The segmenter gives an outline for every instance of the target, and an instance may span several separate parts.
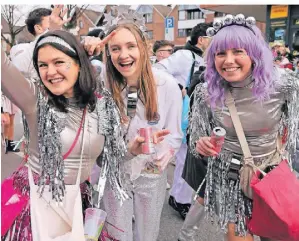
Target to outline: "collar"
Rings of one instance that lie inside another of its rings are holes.
[[[242,81],[234,82],[228,82],[229,86],[233,88],[250,88],[254,85],[252,85],[254,81],[252,78],[252,74],[249,75],[249,76]]]

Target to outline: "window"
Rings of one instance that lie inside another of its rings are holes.
[[[197,19],[203,19],[204,17],[203,13],[198,9],[194,10],[188,10],[187,13],[187,18],[188,20]]]
[[[191,35],[191,33],[192,29],[179,29],[178,32],[178,37],[186,37]]]
[[[148,39],[153,39],[153,31],[148,31],[146,32],[147,34]]]
[[[145,22],[146,23],[152,23],[152,19],[153,15],[152,13],[146,13],[148,14],[144,14]]]
[[[84,25],[83,26],[83,21],[80,20],[79,23],[79,28],[82,29]]]
[[[178,37],[185,37],[185,29],[179,29],[178,32]]]
[[[225,13],[219,12],[215,12],[214,17],[224,17],[225,15]]]
[[[185,20],[186,18],[186,11],[179,11],[179,20]]]

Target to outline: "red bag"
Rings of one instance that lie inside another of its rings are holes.
[[[9,177],[2,182],[1,187],[1,236],[5,235],[9,229],[12,225],[14,221],[21,212],[23,208],[27,205],[29,198],[29,196],[25,195],[23,195],[16,190],[15,190],[13,186],[13,182],[14,174],[11,174],[13,175]],[[23,165],[21,165],[20,169]]]
[[[287,160],[283,160],[279,165],[260,180],[258,175],[254,176],[251,181],[251,186],[253,190],[253,208],[252,217],[248,222],[247,226],[250,231],[251,232],[256,235],[272,239],[286,241],[299,241],[299,180],[297,180],[295,174],[291,172]]]

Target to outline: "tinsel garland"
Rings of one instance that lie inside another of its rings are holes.
[[[206,180],[205,203],[205,210],[208,216],[212,221],[216,221],[226,233],[228,229],[228,223],[232,222],[236,224],[235,234],[241,236],[246,236],[247,232],[246,221],[246,217],[251,217],[252,201],[244,196],[241,190],[239,181],[228,180],[228,169],[233,153],[223,150],[217,158],[209,157]],[[284,107],[283,114],[280,123],[279,133],[282,134],[284,129],[287,128],[287,138],[286,149],[289,153],[288,159],[291,165],[294,160],[292,159],[296,150],[296,139],[298,138],[299,108],[299,80],[292,71],[287,71],[280,75],[279,79],[275,81],[276,90],[285,94],[286,105]],[[210,136],[212,130],[215,125],[212,116],[212,112],[207,103],[208,99],[206,83],[199,83],[194,92],[194,103],[191,114],[189,127],[191,152],[196,156],[200,155],[196,150],[196,141],[203,136]],[[268,160],[267,158],[257,160],[261,162]]]
[[[52,193],[52,198],[57,202],[62,202],[65,193],[64,172],[64,163],[62,155],[62,145],[60,135],[65,126],[65,121],[66,113],[59,112],[48,104],[48,100],[43,91],[43,87],[40,85],[36,87],[38,91],[37,95],[38,99],[37,103],[38,125],[38,142],[39,152],[40,176],[38,182],[40,196],[42,195],[46,184]],[[95,110],[98,118],[97,133],[101,134],[105,136],[105,141],[103,150],[98,162],[101,167],[101,172],[99,178],[98,190],[96,190],[99,194],[99,203],[103,193],[107,179],[109,181],[118,198],[123,201],[128,197],[124,189],[119,163],[124,157],[126,153],[126,146],[122,134],[120,114],[116,105],[109,91],[100,86],[96,89],[101,92],[96,94],[98,97]],[[30,155],[28,148],[29,144],[29,129],[26,120],[24,120],[24,134],[26,138],[25,143],[25,154]]]

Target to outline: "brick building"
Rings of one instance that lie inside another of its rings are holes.
[[[205,23],[213,22],[215,18],[223,18],[228,13],[236,14],[242,12],[247,16],[255,16],[257,20],[257,25],[263,33],[266,33],[266,22],[265,24],[266,16],[265,7],[261,5],[255,6],[249,6],[242,5],[242,11],[238,12],[238,8],[235,8],[235,5],[176,5],[172,6],[156,5],[141,5],[135,10],[140,13],[144,14],[146,25],[151,42],[158,40],[165,39],[165,18],[174,17],[174,32],[173,41],[175,45],[184,45],[191,33],[191,29],[199,23]]]
[[[70,29],[70,32],[74,34],[80,40],[82,40],[88,33],[90,31],[96,28],[100,28],[103,24],[104,18],[104,13],[110,12],[113,5],[97,5],[94,8],[91,6],[80,13],[79,12],[79,8],[77,8],[78,16],[76,20],[76,27],[72,29]]]
[[[157,40],[159,40],[164,39],[165,33],[165,22],[164,24],[165,18],[171,10],[171,6],[159,5],[141,5],[135,10],[139,13],[144,15],[146,28],[147,28],[147,32],[149,41],[153,43]]]

